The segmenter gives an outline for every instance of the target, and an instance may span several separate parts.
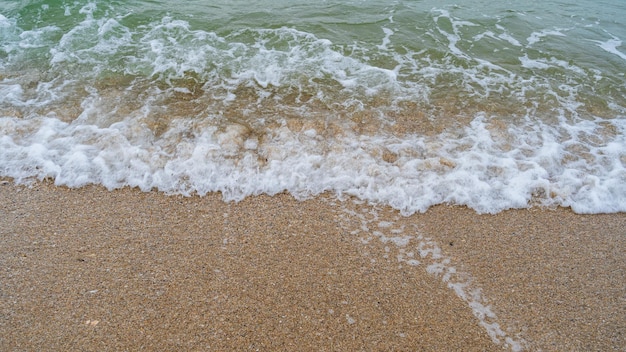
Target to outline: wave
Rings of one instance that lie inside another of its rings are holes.
[[[373,203],[390,205],[408,215],[442,203],[466,205],[480,212],[494,213],[511,208],[566,206],[580,213],[626,212],[625,78],[614,68],[622,64],[617,35],[595,30],[585,43],[599,55],[609,54],[605,67],[598,67],[598,60],[569,60],[566,53],[545,51],[548,42],[564,40],[575,49],[577,27],[550,26],[539,30],[511,32],[497,16],[485,22],[460,18],[449,9],[435,9],[420,13],[427,28],[417,28],[418,45],[407,42],[407,26],[400,11],[391,13],[387,21],[362,24],[379,35],[378,40],[347,42],[283,25],[275,28],[237,28],[209,31],[168,14],[151,20],[128,12],[102,11],[95,3],[88,3],[76,11],[66,7],[64,15],[71,19],[23,29],[17,18],[0,17],[0,177],[10,177],[19,182],[47,178],[71,187],[99,183],[111,189],[128,186],[186,195],[221,192],[226,200],[239,200],[250,195],[288,192],[301,199],[326,192],[354,196]],[[524,25],[521,16],[509,20],[516,25]]]

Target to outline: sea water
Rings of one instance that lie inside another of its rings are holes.
[[[226,200],[238,200],[251,195],[287,192],[300,199],[327,192],[393,207],[406,214],[425,211],[433,205],[444,203],[469,206],[479,212],[495,213],[510,208],[565,206],[581,213],[626,212],[626,2],[621,0],[541,1],[301,1],[271,0],[249,1],[138,1],[32,0],[28,1],[0,1],[0,175],[22,184],[46,178],[73,188],[95,183],[113,189],[127,186],[187,195],[221,192]]]

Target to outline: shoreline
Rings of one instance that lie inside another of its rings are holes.
[[[435,206],[425,213],[402,217],[397,211],[351,200],[339,201],[326,195],[301,202],[286,194],[249,197],[238,203],[225,203],[217,193],[201,197],[168,196],[161,193],[126,189],[110,191],[96,185],[71,190],[43,181],[28,187],[6,182],[0,183],[0,259],[3,269],[0,275],[0,350],[60,349],[105,350],[127,349],[192,350],[256,349],[265,350],[443,350],[498,350],[524,347],[530,350],[619,350],[626,346],[626,267],[625,240],[626,216],[619,214],[577,215],[567,208],[510,210],[493,215],[480,215],[465,207]]]

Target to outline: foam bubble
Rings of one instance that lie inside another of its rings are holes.
[[[622,41],[619,39],[615,37],[613,37],[613,38],[603,42],[601,41],[595,41],[598,45],[600,47],[606,51],[619,57],[624,60],[626,60],[626,54],[623,53],[616,48],[620,47],[622,45]]]
[[[0,14],[0,28],[9,28],[13,25],[11,21],[6,17],[4,15]]]
[[[4,104],[8,103],[14,105],[22,105],[24,89],[23,91],[21,84],[7,84],[4,80],[0,86],[0,103]]]
[[[626,124],[624,119],[597,122],[610,125],[608,137],[596,123],[562,124],[567,133],[556,136],[549,126],[535,126],[533,130],[512,130],[504,142],[515,146],[502,149],[502,143],[493,139],[493,126],[480,116],[465,131],[465,136],[454,141],[444,135],[428,138],[421,136],[396,137],[379,135],[358,137],[345,130],[342,135],[320,140],[315,134],[296,132],[284,127],[265,137],[240,124],[227,125],[224,129],[213,128],[198,130],[195,138],[180,139],[181,131],[170,131],[158,140],[145,140],[152,135],[130,121],[119,122],[106,128],[87,125],[64,123],[54,118],[25,119],[1,118],[2,148],[0,155],[2,174],[20,180],[48,177],[72,187],[96,182],[115,189],[127,185],[147,190],[154,188],[169,192],[187,194],[221,191],[226,199],[233,200],[260,193],[274,194],[287,191],[298,197],[307,197],[330,191],[340,194],[349,194],[368,201],[387,204],[408,214],[427,209],[434,204],[449,203],[466,205],[480,212],[494,213],[505,209],[527,207],[532,204],[571,206],[577,212],[613,212],[626,210],[624,135]],[[398,154],[393,164],[385,161],[378,150],[383,144]],[[606,140],[594,146],[584,142],[589,136]],[[415,158],[414,150],[422,150],[422,156]],[[585,154],[572,154],[578,149],[584,150]],[[18,139],[11,137],[19,130]]]
[[[566,30],[565,29],[557,28],[553,29],[549,29],[543,30],[536,32],[531,33],[531,35],[526,39],[529,47],[536,43],[541,41],[542,38],[549,36],[555,36],[564,37],[567,35],[562,32]]]
[[[530,59],[527,55],[524,56],[519,58],[520,61],[523,67],[530,68],[545,69],[550,67],[551,66],[545,63],[540,60],[534,60]]]
[[[362,244],[367,245],[373,237],[377,237],[384,245],[391,241],[396,247],[385,246],[382,257],[388,259],[395,249],[396,259],[400,265],[405,264],[415,269],[423,267],[427,273],[437,277],[463,301],[467,304],[478,321],[480,326],[484,328],[494,343],[515,351],[520,351],[527,347],[525,342],[519,335],[511,337],[511,332],[501,326],[487,299],[483,296],[482,291],[476,284],[469,273],[458,271],[454,264],[452,259],[445,255],[440,247],[434,239],[426,237],[418,231],[413,223],[412,235],[400,238],[392,236],[393,232],[389,230],[396,223],[388,221],[379,222],[380,214],[374,209],[368,210],[363,208],[361,212],[350,209],[350,205],[344,205],[343,210],[339,217],[339,224],[347,232],[360,235]],[[369,226],[378,223],[380,231],[368,231]],[[360,224],[360,229],[354,230],[355,222]],[[416,251],[421,260],[414,259],[416,253],[411,250]],[[384,226],[379,225],[384,222]]]

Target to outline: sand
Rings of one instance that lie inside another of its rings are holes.
[[[491,351],[518,349],[553,351],[626,351],[626,215],[577,215],[566,209],[534,209],[506,211],[496,215],[480,215],[464,207],[436,206],[424,214],[402,217],[394,210],[326,196],[300,202],[285,194],[250,197],[238,203],[223,203],[219,194],[187,198],[129,189],[111,191],[94,186],[73,190],[43,182],[25,188],[4,180],[0,186],[0,351],[67,350],[100,351],[106,350],[211,351],[241,350],[334,351],[448,350]]]

